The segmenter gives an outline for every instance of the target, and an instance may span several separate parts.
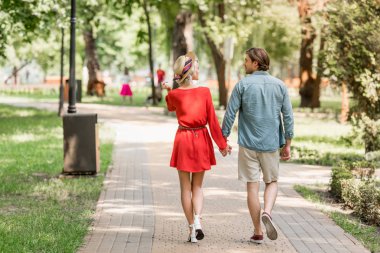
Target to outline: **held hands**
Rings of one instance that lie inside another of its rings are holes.
[[[228,153],[230,156],[232,149],[233,148],[229,145],[226,145],[228,146],[224,149],[219,149],[219,150],[221,153],[224,158]]]

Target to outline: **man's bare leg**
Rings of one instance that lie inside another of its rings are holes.
[[[266,185],[264,193],[264,211],[270,215],[271,215],[271,213],[275,203],[278,191],[278,185],[276,181],[270,183],[266,183]]]
[[[269,239],[274,240],[278,239],[278,233],[276,227],[275,227],[271,217],[271,213],[276,200],[278,189],[277,182],[273,182],[269,183],[266,183],[266,186],[264,194],[264,212],[262,216],[262,220],[266,228],[266,232]]]
[[[260,216],[261,208],[259,200],[259,182],[247,182],[247,202],[249,210],[254,227],[254,234],[257,235],[262,235],[263,233],[261,226],[260,220]]]

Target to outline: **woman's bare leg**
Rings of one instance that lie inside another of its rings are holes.
[[[196,215],[200,215],[202,211],[203,205],[203,192],[202,188],[203,180],[205,172],[204,171],[202,172],[193,173],[192,176],[191,185],[192,197],[192,201],[194,212]]]
[[[178,170],[179,179],[180,181],[181,197],[181,201],[184,213],[189,224],[190,225],[194,223],[193,212],[193,206],[192,202],[191,187],[190,174],[191,173]]]

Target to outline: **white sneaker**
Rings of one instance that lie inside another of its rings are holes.
[[[202,240],[204,238],[204,234],[202,230],[202,227],[201,227],[199,215],[194,215],[194,223],[196,235],[196,237],[198,240]]]
[[[189,226],[191,229],[190,236],[189,234],[188,242],[195,243],[199,242],[198,241],[196,237],[195,225],[193,224],[189,225]]]
[[[268,213],[264,212],[263,213],[261,219],[264,224],[266,229],[267,237],[272,240],[276,240],[278,236],[277,230],[272,220],[272,218]]]

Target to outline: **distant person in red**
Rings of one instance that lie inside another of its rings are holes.
[[[162,88],[161,86],[165,79],[165,71],[161,69],[161,64],[159,64],[158,69],[156,73],[157,73],[158,85],[156,88],[156,93],[157,99],[160,103],[162,99]]]
[[[165,79],[165,71],[161,69],[161,65],[160,63],[158,69],[156,73],[157,73],[158,83],[161,88],[162,81],[163,82]]]
[[[155,92],[157,101],[160,102],[161,102],[162,98],[162,89],[161,85],[162,85],[165,79],[165,71],[161,69],[161,65],[160,63],[158,69],[156,73],[157,73],[158,86],[155,87]],[[151,95],[149,96],[148,96],[146,100],[146,104],[153,104],[153,96]]]
[[[122,96],[124,102],[125,102],[127,96],[128,97],[130,98],[130,103],[132,104],[133,95],[129,82],[130,82],[129,69],[126,67],[125,66],[124,75],[122,81],[122,86],[119,94]]]
[[[173,68],[175,76],[174,80],[179,84],[179,88],[173,90],[164,82],[161,87],[169,92],[166,98],[167,107],[169,111],[175,111],[179,125],[175,137],[172,154],[170,162],[170,166],[177,169],[179,177],[181,193],[181,201],[183,209],[189,225],[189,236],[188,241],[194,243],[205,238],[200,221],[201,214],[203,206],[203,198],[202,185],[205,172],[210,170],[212,165],[216,165],[216,160],[211,136],[224,157],[231,152],[231,147],[227,144],[227,140],[223,137],[213,104],[211,94],[209,88],[195,85],[192,80],[198,80],[199,68],[198,63],[198,59],[192,51],[186,54],[179,57],[176,61]],[[210,138],[209,130],[211,134]]]

